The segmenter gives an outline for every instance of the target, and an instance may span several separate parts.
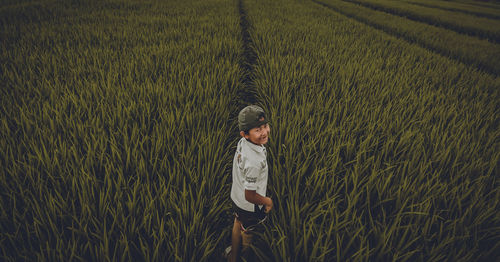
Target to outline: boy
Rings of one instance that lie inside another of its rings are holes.
[[[234,262],[238,261],[240,245],[243,239],[243,250],[247,249],[251,238],[250,232],[246,232],[249,227],[254,226],[264,219],[267,213],[272,209],[273,205],[272,199],[266,196],[266,191],[268,175],[268,170],[266,157],[267,155],[265,145],[268,141],[270,129],[268,121],[262,108],[255,105],[250,105],[241,110],[238,116],[238,121],[241,138],[238,143],[233,162],[231,198],[233,203],[233,210],[235,218],[232,233],[232,245],[225,250],[229,260]]]

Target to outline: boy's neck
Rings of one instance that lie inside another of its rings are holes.
[[[249,139],[245,138],[247,141],[257,146],[261,146],[263,145],[256,144]]]

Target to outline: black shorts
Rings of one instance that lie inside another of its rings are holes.
[[[263,206],[260,210],[258,205],[254,205],[254,212],[247,211],[240,208],[233,202],[232,201],[233,214],[240,222],[243,226],[245,228],[256,225],[260,220],[264,219],[266,215],[264,211],[265,211],[265,206]]]

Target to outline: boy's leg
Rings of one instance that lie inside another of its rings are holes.
[[[232,245],[231,252],[229,258],[230,262],[236,262],[238,261],[240,245],[241,243],[241,230],[240,232],[241,227],[240,223],[235,217],[232,233]]]
[[[241,236],[242,242],[241,246],[242,248],[241,252],[244,253],[249,249],[252,242],[253,236],[251,232],[241,232]]]

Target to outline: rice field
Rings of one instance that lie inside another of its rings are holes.
[[[498,43],[500,39],[500,21],[485,17],[468,15],[460,12],[451,11],[404,2],[389,0],[381,0],[377,1],[373,0],[346,0],[346,1],[355,3],[372,8],[372,9],[381,10],[404,17],[408,19],[430,24],[453,30],[464,34],[473,35],[478,37],[487,39],[493,42]]]
[[[270,114],[271,135],[268,147],[269,178],[268,193],[275,205],[263,232],[258,233],[252,250],[258,261],[494,261],[500,257],[500,169],[500,86],[499,43],[495,41],[500,5],[496,2],[407,0],[403,1],[277,0],[71,0],[2,0],[0,6],[0,83],[0,261],[145,261],[224,261],[221,254],[229,244],[232,224],[230,195],[232,159],[238,138],[236,113],[249,103],[259,104]],[[415,6],[427,9],[414,20],[393,10],[418,10]],[[431,15],[447,11],[445,26],[436,23]],[[467,31],[473,23],[479,34]]]
[[[401,17],[397,15],[339,0],[332,0],[320,1],[312,0],[317,3],[335,11],[376,28],[385,32],[421,46],[437,53],[498,75],[500,66],[500,60],[496,59],[500,54],[500,50],[499,45],[486,40],[464,34],[454,31]]]
[[[476,4],[480,2],[472,3],[464,3],[448,1],[421,0],[405,0],[409,3],[416,5],[444,10],[452,11],[456,11],[462,13],[474,15],[480,17],[498,19],[500,18],[500,15],[497,10],[489,7],[484,7]]]

